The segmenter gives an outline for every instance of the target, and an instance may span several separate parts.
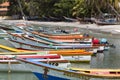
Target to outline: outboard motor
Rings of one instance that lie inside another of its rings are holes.
[[[108,44],[108,46],[112,48],[116,48],[117,47],[113,44],[109,44],[106,38],[102,38],[100,41],[101,44]]]
[[[106,38],[102,38],[100,41],[101,44],[108,44],[108,42]]]

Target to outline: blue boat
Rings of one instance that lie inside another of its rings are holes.
[[[36,74],[36,77],[40,80],[79,80],[84,76],[80,76],[84,74],[76,73],[76,72],[71,70],[67,70],[67,69],[54,66],[40,62],[28,60],[17,58],[17,60],[18,60],[24,65],[30,69],[32,71],[35,76]]]
[[[100,78],[104,79],[102,78],[111,79],[109,78],[113,79],[120,78],[119,71],[120,73],[120,70],[119,69],[113,70],[115,69],[110,70],[112,69],[101,69],[103,70],[97,69],[93,70],[89,69],[71,69],[61,68],[47,64],[35,61],[27,60],[19,58],[16,58],[17,60],[21,62],[21,63],[27,67],[32,71],[35,76],[36,74],[36,77],[40,80],[89,80],[93,78]],[[97,74],[98,73],[100,74]]]

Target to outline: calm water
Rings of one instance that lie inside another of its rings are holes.
[[[106,51],[103,52],[105,53],[101,53],[97,54],[97,55],[96,57],[92,57],[91,62],[90,60],[90,64],[84,63],[78,63],[80,64],[76,63],[78,64],[73,63],[72,65],[73,67],[86,68],[104,68],[119,69],[120,67],[120,36],[118,35],[105,34],[104,32],[104,34],[100,33],[96,33],[91,31],[85,30],[81,30],[80,28],[80,30],[82,33],[89,32],[89,34],[94,36],[98,38],[107,38],[109,42],[110,43],[115,45],[117,47],[115,48],[110,48],[110,50]],[[33,76],[33,74],[31,73],[27,74],[24,74],[25,75],[24,77],[23,74],[24,73],[14,73],[14,76],[11,77],[17,76],[19,77],[26,78],[21,80],[35,80],[37,79]],[[4,40],[1,39],[0,42],[1,44],[13,47],[14,46]],[[6,75],[3,71],[3,74],[1,72],[0,75],[2,75],[7,78],[6,79],[6,80],[10,80],[9,79],[10,74],[9,76],[7,72]],[[90,79],[93,80],[117,80],[115,79]],[[28,76],[28,75],[32,75],[32,77],[29,78],[31,79],[25,77],[27,76]],[[2,52],[6,50],[0,49],[1,53]],[[22,79],[20,78],[18,78],[16,79],[13,80],[20,80]],[[1,78],[0,76],[0,80],[3,80],[5,79],[1,79]],[[120,79],[116,79],[119,80],[120,80]],[[11,75],[13,75],[12,73]]]
[[[118,35],[104,34],[105,33],[101,34],[102,33],[98,34],[95,34],[93,35],[99,38],[107,38],[109,42],[110,43],[115,45],[117,47],[115,48],[110,48],[109,51],[106,51],[102,54],[97,54],[97,57],[93,58],[92,59],[91,64],[91,68],[115,68],[119,69],[120,67],[120,60],[119,62],[120,56],[120,36]],[[91,34],[93,34],[92,32]]]

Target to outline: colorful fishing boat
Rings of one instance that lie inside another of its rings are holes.
[[[87,41],[93,37],[88,36],[90,35],[84,35],[76,33],[78,34],[62,34],[54,35],[41,33],[37,31],[34,30],[33,32],[33,29],[30,28],[26,29],[28,28],[23,28],[13,27],[17,33],[18,32],[27,33],[32,34],[37,37],[40,38],[45,38],[45,40],[49,39],[53,40],[57,40],[68,42],[75,42],[79,41],[77,42],[83,41]],[[53,36],[53,38],[50,37]],[[68,35],[68,39],[67,37]],[[56,38],[54,38],[55,36]],[[56,41],[58,42],[60,41]],[[57,37],[58,37],[59,38],[57,38]]]
[[[24,55],[26,54],[22,55],[0,55],[0,63],[3,64],[8,64],[6,63],[14,64],[21,64],[16,60],[14,59],[18,57],[20,58],[28,60],[40,62],[50,64],[48,65],[52,65],[62,68],[60,67],[65,68],[67,68],[71,65],[69,61],[64,59],[61,55],[55,54],[40,55],[32,55],[34,54],[30,55]]]
[[[91,71],[90,69],[84,70],[80,70],[66,69],[60,68],[46,64],[38,62],[35,62],[28,60],[17,58],[17,60],[18,60],[23,64],[32,69],[30,70],[39,78],[37,79],[44,80],[46,79],[51,80],[71,80],[69,79],[74,80],[79,80],[81,79],[86,80],[94,78],[111,78],[113,79],[120,78],[120,73],[119,75],[120,70],[119,69],[115,70],[108,70],[104,69],[100,70],[93,71],[95,70]]]
[[[59,35],[61,34],[57,35],[45,34],[35,31],[32,31],[28,29],[23,29],[26,31],[34,35],[38,35],[38,36],[52,39],[65,39],[69,40],[74,39],[82,39],[83,40],[87,38],[88,39],[93,37],[88,36],[84,36],[81,34],[67,34]]]
[[[120,24],[120,22],[118,20],[116,15],[114,14],[104,13],[102,16],[102,18],[97,18],[93,21],[98,25],[116,25]]]
[[[67,60],[71,62],[72,63],[90,63],[91,59],[91,56],[87,55],[85,56],[81,56],[75,55],[77,56],[63,56],[65,60]]]
[[[56,44],[63,45],[75,44],[73,45],[78,44],[92,44],[92,38],[87,39],[79,40],[78,41],[74,39],[75,40],[69,40],[66,42],[65,43],[66,39],[65,41],[63,39],[63,42],[61,42],[58,40],[59,41],[49,39],[49,38],[44,37],[40,37],[38,38],[30,34],[23,34],[19,35],[21,34],[16,35],[18,34],[13,34],[9,32],[6,32],[11,39],[13,36],[17,38],[21,38],[21,37],[25,39],[26,41],[26,39],[30,41],[31,42],[32,41],[33,42],[37,42],[35,41],[43,43],[44,42],[46,44],[54,44],[58,45]]]
[[[95,46],[91,47],[85,46],[78,47],[64,46],[62,47],[61,45],[61,49],[59,46],[59,48],[55,47],[57,48],[52,48],[49,46],[44,47],[46,46],[38,46],[24,43],[11,40],[5,39],[7,40],[12,44],[16,47],[14,48],[26,50],[32,50],[33,51],[38,50],[36,51],[43,50],[58,50],[63,49],[61,50],[68,49],[73,49],[71,50],[76,49],[84,49],[88,51],[88,52],[85,52],[89,54],[89,52],[93,53],[99,52],[97,51],[103,52],[104,48],[104,46]],[[79,53],[78,52],[78,54],[79,54]]]
[[[1,48],[12,51],[10,52],[2,53],[0,54],[4,54],[9,55],[7,54],[16,55],[20,54],[18,55],[23,54],[21,55],[25,54],[23,55],[28,54],[38,54],[42,55],[45,54],[43,55],[47,54],[45,55],[50,54],[57,54],[62,55],[65,59],[70,61],[71,62],[76,62],[74,61],[79,62],[85,62],[83,61],[88,62],[90,62],[91,58],[91,55],[94,53],[90,52],[85,51],[87,50],[81,49],[71,49],[57,50],[51,50],[37,51],[22,50],[20,50],[6,46],[2,45],[0,45]],[[71,60],[70,58],[71,56]]]
[[[58,44],[58,45],[68,45],[69,44],[71,45],[71,44],[74,45],[77,44],[80,45],[81,44],[81,45],[90,45],[95,47],[98,47],[99,46],[98,52],[103,52],[104,49],[108,50],[109,49],[109,45],[105,43],[108,41],[106,40],[106,42],[105,41],[102,41],[102,39],[100,40],[100,43],[97,43],[97,44],[93,44],[94,38],[91,37],[89,37],[89,35],[86,34],[85,37],[83,36],[83,38],[80,38],[80,39],[74,39],[72,40],[72,39],[67,40],[67,39],[50,39],[50,38],[46,37],[45,36],[43,37],[43,36],[38,35],[37,34],[35,35],[34,33],[33,35],[31,36],[33,39],[34,37],[37,38],[37,42],[40,42],[38,40],[43,40],[43,41],[47,41],[48,42],[47,44],[49,43],[49,45],[53,46],[55,42],[55,44]],[[35,39],[33,40],[25,36],[24,38],[29,39],[27,40],[28,41],[28,40],[32,40],[32,42],[35,41]],[[32,33],[29,33],[29,30],[25,30],[28,31],[29,34],[32,34]],[[62,35],[57,35],[57,36],[62,36]],[[75,34],[75,35],[79,35],[79,34]],[[103,44],[100,44],[100,43],[103,43]],[[45,35],[47,35],[45,34]],[[42,34],[42,33],[41,33]],[[54,35],[53,35],[54,36]],[[56,36],[56,35],[55,35]],[[96,39],[96,38],[95,39]],[[37,43],[38,44],[38,43]],[[101,50],[102,49],[102,50]]]
[[[49,38],[48,41],[42,39],[38,39],[35,37],[30,35],[24,34],[22,35],[21,36],[21,37],[23,37],[25,41],[29,41],[31,43],[40,45],[38,44],[42,45],[41,44],[51,45],[50,44],[54,46],[54,45],[58,46],[56,45],[65,45],[63,46],[72,45],[84,45],[82,46],[87,45],[92,45],[92,39],[86,40],[85,40],[78,42],[74,43],[76,42],[72,43],[73,42],[69,43],[71,42],[67,43],[63,42],[59,43],[61,42],[56,43],[58,42],[54,43],[54,41],[51,41]],[[19,34],[19,36],[15,35],[14,38],[15,36],[20,37],[20,36]],[[12,35],[12,34],[11,33],[11,35]]]
[[[62,45],[54,45],[50,44],[52,45],[49,44],[49,45],[42,42],[40,43],[38,42],[37,44],[37,41],[35,45],[33,42],[26,40],[25,39],[25,38],[16,34],[14,35],[10,34],[10,36],[9,41],[13,42],[16,43],[14,42],[18,43],[22,43],[30,45],[37,46],[42,48],[51,49],[72,49],[84,47],[91,47],[91,44],[79,44],[81,45],[75,44],[68,44],[64,45],[66,44]],[[16,35],[18,36],[15,36]],[[39,44],[38,45],[38,43],[39,43]]]
[[[52,45],[54,43],[66,45],[66,43],[70,43],[75,44],[75,43],[79,44],[83,44],[81,45],[86,44],[93,46],[104,46],[104,47],[106,50],[110,48],[109,47],[111,44],[108,43],[107,39],[103,38],[99,39],[93,37],[89,37],[89,35],[88,34],[84,34],[83,38],[74,39],[76,38],[72,39],[67,40],[69,39],[52,39],[47,37],[43,37],[39,35],[31,33],[29,33],[34,35],[33,38],[36,37],[38,39],[50,42],[52,42]],[[75,35],[76,35],[76,34],[75,33]],[[30,40],[30,39],[29,38],[29,40]],[[95,42],[95,43],[94,44],[94,42]],[[96,44],[96,42],[97,42],[97,43]]]
[[[38,59],[61,59],[59,58],[63,59],[64,58],[60,55],[56,54],[46,54],[42,55],[30,54],[25,54],[25,53],[21,55],[20,53],[18,56],[17,52],[15,56],[15,54],[13,55],[8,54],[10,55],[0,55],[0,59],[2,60],[11,59],[15,59],[13,58],[17,57],[25,59],[29,58]]]
[[[46,41],[48,42],[41,40],[43,41],[39,40],[36,39],[36,41],[34,38],[30,38],[23,36],[25,37],[15,34],[13,34],[9,33],[10,37],[8,40],[9,41],[17,48],[25,49],[32,50],[38,50],[43,49],[41,50],[46,49],[44,50],[53,49],[88,49],[86,50],[91,49],[94,54],[95,52],[96,54],[97,50],[101,52],[104,50],[104,45],[92,46],[92,42],[85,42],[77,44],[63,43],[56,43],[56,44],[52,42]]]
[[[89,75],[97,77],[106,78],[117,78],[115,79],[120,78],[120,69],[85,69],[75,68],[71,68],[69,69],[75,71],[79,73],[84,73],[85,75]]]

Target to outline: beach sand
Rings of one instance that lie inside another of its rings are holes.
[[[78,22],[48,22],[34,21],[30,21],[16,20],[0,20],[0,23],[10,24],[17,23],[24,23],[22,22],[29,24],[29,23],[43,25],[56,26],[60,27],[59,26],[63,27],[67,26],[76,27],[84,29],[86,29],[99,32],[104,33],[116,34],[120,34],[120,25],[107,25],[101,26],[94,24],[81,24]]]

